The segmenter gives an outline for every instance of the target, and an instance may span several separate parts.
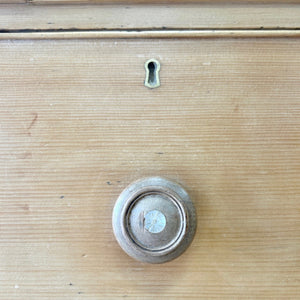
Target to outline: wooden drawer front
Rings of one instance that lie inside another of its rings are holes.
[[[300,40],[292,39],[201,39],[179,40],[82,40],[0,41],[1,82],[0,139],[0,198],[0,299],[108,299],[122,297],[138,299],[182,299],[186,297],[201,299],[251,299],[258,298],[297,299],[300,291],[300,121]],[[196,207],[198,216],[198,229],[192,246],[179,259],[163,265],[147,265],[132,260],[117,245],[111,229],[111,215],[114,202],[124,187],[134,180],[149,175],[161,175],[181,183],[188,189]],[[145,75],[144,62],[155,57],[161,64],[161,87],[151,90],[143,85]]]

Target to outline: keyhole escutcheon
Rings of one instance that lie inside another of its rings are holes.
[[[152,89],[160,86],[159,72],[160,70],[160,63],[155,59],[150,59],[145,63],[146,77],[145,82],[145,86]]]

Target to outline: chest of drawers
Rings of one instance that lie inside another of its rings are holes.
[[[166,4],[139,2],[113,4],[94,1],[41,1],[0,3],[0,102],[0,299],[184,299],[297,299],[300,294],[300,44],[299,36],[300,6],[297,2],[243,2],[235,3],[194,1],[188,4],[170,1]],[[113,235],[111,221],[113,205],[121,191],[132,181],[146,176],[164,176],[182,184],[188,191],[196,207],[198,224],[194,241],[186,252],[174,261],[159,265],[148,265],[133,260],[120,249]],[[155,58],[160,64],[160,86],[151,90],[145,86],[145,61]]]

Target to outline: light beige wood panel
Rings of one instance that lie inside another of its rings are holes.
[[[35,4],[119,4],[124,3],[129,4],[136,3],[141,4],[145,3],[154,4],[169,3],[167,4],[186,3],[230,3],[234,2],[239,3],[247,2],[258,3],[299,3],[299,0],[241,0],[190,0],[186,1],[182,0],[166,0],[162,1],[158,0],[0,0],[0,5],[1,3],[8,4],[12,3]]]
[[[3,30],[70,29],[83,30],[94,29],[158,29],[181,29],[185,28],[190,29],[203,29],[212,28],[233,29],[246,28],[257,29],[300,28],[300,4],[282,4],[276,5],[268,4],[264,5],[250,4],[230,4],[200,4],[178,5],[158,5],[154,6],[142,5],[63,5],[56,6],[54,5],[43,6],[35,5],[4,5],[0,6],[0,28]]]
[[[0,0],[0,4],[22,4],[26,3],[26,0],[9,0],[11,1],[7,0]]]
[[[42,299],[185,299],[297,299],[300,293],[300,75],[300,39],[213,39],[209,40],[126,40],[0,41],[0,99],[1,103],[0,118],[0,290],[1,298],[7,300]],[[178,260],[162,265],[148,265],[133,261],[119,247],[113,236],[111,225],[111,215],[114,202],[124,187],[132,181],[146,175],[161,175],[182,183],[191,194],[198,213],[198,228],[195,239],[190,248]],[[161,88],[150,90],[144,87],[144,61],[154,57],[161,62]]]

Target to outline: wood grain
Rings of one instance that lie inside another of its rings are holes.
[[[0,41],[0,102],[0,263],[0,299],[10,300],[39,299],[185,299],[298,299],[300,292],[300,88],[299,82],[300,53],[299,39],[283,39],[148,40],[80,40]],[[161,175],[182,183],[190,193],[196,207],[198,216],[198,228],[195,239],[188,251],[175,261],[162,265],[146,265],[134,261],[123,253],[114,238],[111,226],[111,215],[114,202],[123,188],[133,180],[149,175]],[[161,61],[161,87],[151,90],[144,87],[144,62],[151,57]]]
[[[156,0],[0,0],[0,4],[28,4],[26,5],[34,4],[32,5],[39,4],[87,4],[139,4],[167,4],[190,3],[227,3],[225,4],[234,3],[256,3],[260,4],[269,3],[299,3],[299,0],[229,0],[190,0],[186,1],[182,0],[162,0],[164,1]]]
[[[7,30],[77,30],[140,29],[188,29],[190,30],[209,29],[291,29],[300,28],[300,4],[266,4],[262,5],[252,4],[214,4],[157,5],[153,6],[145,5],[50,5],[46,6],[32,5],[0,5],[0,27],[2,31]]]

